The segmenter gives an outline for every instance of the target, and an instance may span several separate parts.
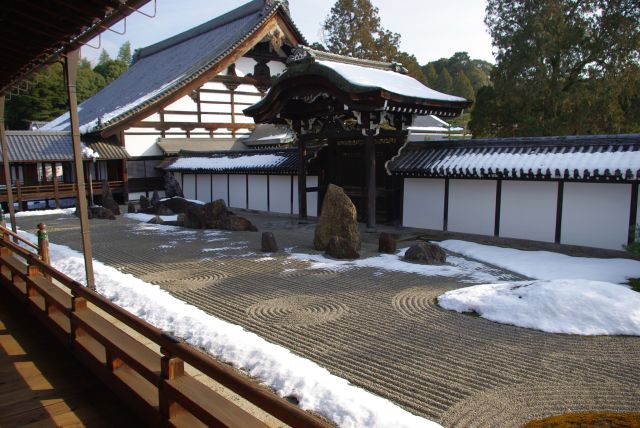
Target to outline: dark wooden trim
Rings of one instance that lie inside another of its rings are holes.
[[[267,174],[267,211],[270,212],[270,176],[271,175]]]
[[[294,209],[293,211],[294,201],[294,176],[292,175],[290,175],[290,214],[293,215]]]
[[[564,189],[564,182],[560,181],[559,183],[558,181],[557,198],[556,223],[555,236],[554,243],[560,243],[561,241],[562,213],[563,209]]]
[[[249,207],[249,174],[245,174],[245,185],[246,203],[246,208],[248,211]]]
[[[184,193],[184,175],[186,174],[182,173],[181,174],[181,187],[183,190]]]
[[[58,190],[59,185],[57,177],[57,169],[56,171],[57,163],[55,162],[52,163],[53,175],[54,196],[55,204],[56,208],[60,208],[59,188]]]
[[[629,221],[629,226],[628,239],[627,243],[630,244],[635,241],[636,235],[638,231],[636,231],[637,220],[638,195],[639,187],[637,182],[632,184],[631,189],[631,201]]]
[[[227,205],[231,206],[230,205],[230,174],[226,174],[227,178]]]
[[[502,184],[502,180],[498,179],[496,182],[496,192],[495,213],[494,236],[499,236],[500,230],[501,208],[501,198]]]
[[[443,230],[446,231],[448,230],[448,226],[449,198],[449,178],[445,178],[445,182],[444,195],[443,226]]]
[[[214,174],[209,174],[210,178],[210,201],[213,202],[213,178]]]

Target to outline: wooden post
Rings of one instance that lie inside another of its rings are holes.
[[[184,373],[184,364],[182,360],[173,356],[169,351],[161,347],[160,351],[162,355],[161,360],[161,373],[162,383],[159,387],[159,409],[164,426],[170,426],[169,421],[175,416],[176,408],[175,403],[167,397],[166,390],[163,384],[165,380],[170,380],[183,375]]]
[[[60,204],[59,191],[57,173],[57,163],[53,161],[52,165],[53,175],[53,180],[54,196],[56,208],[60,209],[61,205]]]
[[[365,151],[366,189],[367,211],[366,223],[367,229],[371,231],[375,230],[376,222],[376,169],[375,146],[375,141],[376,129],[372,129],[371,124],[371,115],[366,112],[362,112],[362,119],[363,133],[365,137]]]
[[[78,117],[76,89],[76,82],[79,59],[79,49],[66,52],[64,67],[64,72],[66,80],[70,117],[70,124],[73,146],[76,181],[76,197],[77,209],[79,213],[84,257],[85,263],[86,282],[88,287],[95,290],[92,257],[85,188],[82,157],[80,146],[80,135]]]
[[[48,233],[46,230],[46,226],[44,223],[40,223],[37,225],[38,229],[37,235],[38,241],[39,254],[43,262],[50,266],[49,244]]]
[[[293,122],[293,126],[298,138],[298,190],[299,212],[299,221],[303,223],[307,221],[307,198],[306,189],[307,188],[306,181],[306,160],[307,154],[306,145],[306,141],[302,133],[302,120],[297,120]]]
[[[14,204],[12,187],[12,183],[8,150],[8,144],[5,131],[4,120],[4,114],[5,96],[1,94],[0,99],[0,140],[2,152],[5,180],[7,196],[7,203],[13,232],[17,234],[17,228],[15,218]]]
[[[22,196],[20,177],[20,169],[18,165],[15,165],[14,167],[16,178],[16,188],[18,204],[18,211],[23,211],[23,204],[24,202]]]

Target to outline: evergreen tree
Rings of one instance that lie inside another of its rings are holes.
[[[126,41],[126,42],[122,44],[118,51],[117,60],[121,61],[126,64],[127,64],[127,67],[131,65],[132,56],[131,51],[131,45],[129,41]]]
[[[438,74],[435,69],[433,63],[429,63],[425,66],[423,66],[423,72],[426,78],[427,83],[427,87],[428,86],[432,88],[435,88],[438,78]]]
[[[457,74],[454,80],[453,85],[453,94],[458,96],[463,97],[469,100],[474,100],[475,96],[473,88],[469,79],[464,72],[465,71],[460,70]]]
[[[412,77],[426,85],[427,85],[427,79],[423,72],[421,67],[417,61],[416,56],[412,55],[405,52],[398,52],[395,57],[395,61],[403,65],[408,71],[408,75]]]
[[[102,49],[98,59],[98,65],[104,64],[111,60],[110,56],[106,50],[104,49]]]
[[[497,63],[492,78],[495,89],[491,100],[484,100],[478,92],[477,103],[472,115],[473,135],[561,135],[581,133],[605,133],[626,132],[639,128],[628,100],[637,99],[638,63],[640,59],[640,9],[636,0],[542,0],[535,2],[524,0],[488,0],[486,20],[497,54]],[[484,105],[495,109],[489,114],[482,110]],[[485,91],[482,96],[490,95]]]
[[[453,80],[449,72],[446,68],[443,68],[439,75],[434,89],[447,94],[451,94],[453,91]]]
[[[325,46],[330,52],[360,58],[387,61],[393,61],[398,51],[400,40],[400,35],[384,29],[380,24],[380,19],[378,15],[378,9],[371,4],[370,0],[337,0],[323,24]]]

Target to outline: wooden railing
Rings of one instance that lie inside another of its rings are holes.
[[[215,426],[258,427],[266,424],[184,371],[186,363],[281,421],[293,427],[329,427],[327,422],[305,411],[222,363],[117,306],[102,296],[48,265],[48,241],[45,228],[41,227],[38,234],[39,246],[17,237],[28,249],[10,241],[15,235],[0,224],[0,282],[26,304],[27,308],[82,362],[89,368],[151,426]],[[153,342],[159,352],[146,345],[122,328],[108,320],[112,316],[136,333]]]
[[[76,197],[77,185],[74,183],[60,183],[56,185],[48,184],[28,185],[16,185],[12,186],[12,191],[14,195],[14,199],[25,201],[71,197]],[[121,192],[124,188],[124,181],[109,181],[109,187],[114,192]],[[91,184],[95,195],[100,195],[102,191],[102,183],[99,181],[95,181]],[[7,195],[6,186],[0,186],[0,201],[7,202]],[[88,184],[85,185],[88,193]]]

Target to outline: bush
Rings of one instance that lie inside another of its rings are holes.
[[[640,256],[640,225],[636,225],[632,228],[632,232],[634,236],[634,240],[630,244],[626,245],[623,246],[625,250],[635,255]]]

